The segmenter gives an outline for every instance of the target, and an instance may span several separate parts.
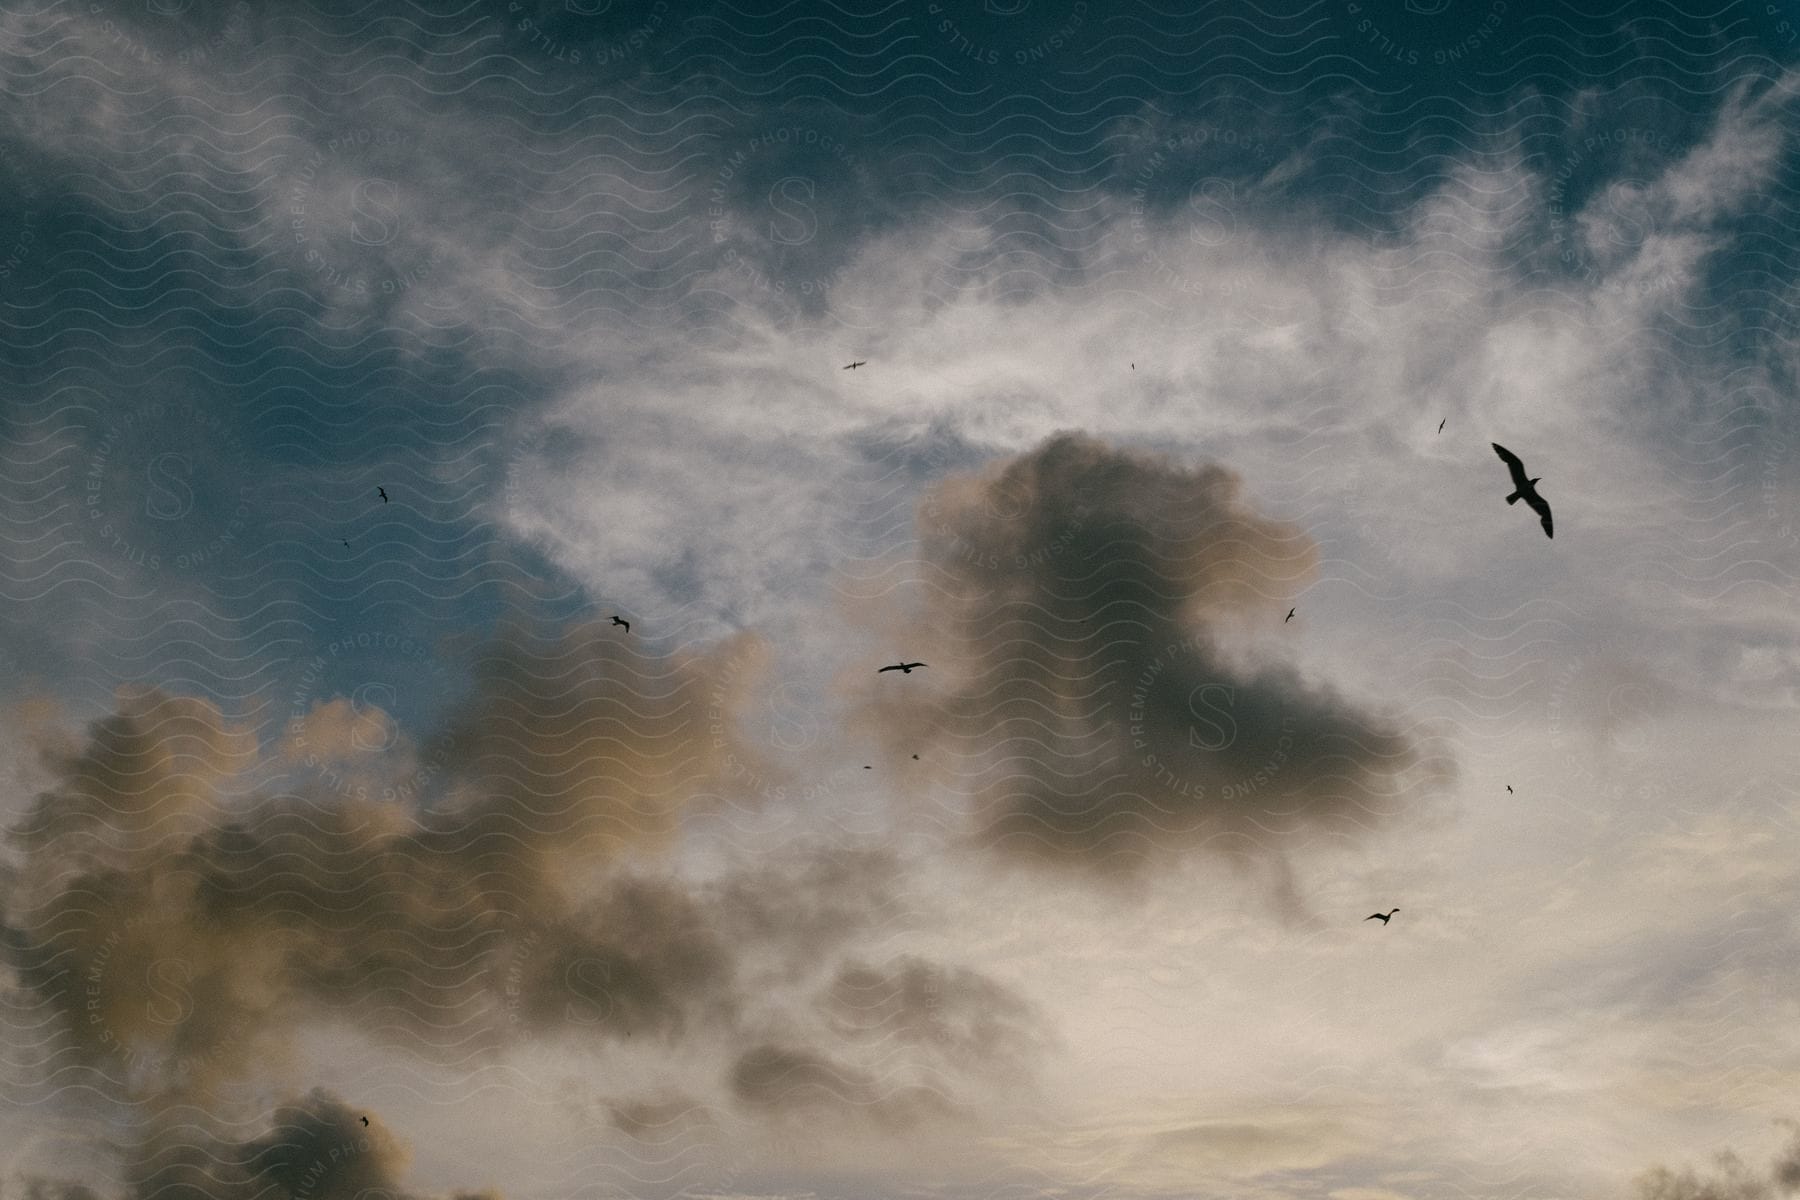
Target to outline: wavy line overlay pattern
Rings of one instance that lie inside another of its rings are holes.
[[[610,1197],[1323,1197],[1333,1200],[1776,1197],[1800,1191],[1800,1049],[1794,1038],[1800,846],[1800,9],[1789,0],[1245,0],[1183,7],[1150,0],[476,0],[465,4],[24,0],[0,10],[0,707],[0,1195],[60,1200],[569,1200]],[[1493,446],[1520,457],[1555,516],[1547,538]]]

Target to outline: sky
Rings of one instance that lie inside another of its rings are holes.
[[[1800,1190],[1800,220],[1800,8],[1790,0],[1229,0],[1190,6],[1120,0],[485,0],[463,5],[21,0],[0,10],[0,1138],[0,1197],[34,1200],[1014,1200],[1563,1200],[1775,1200]],[[1547,539],[1491,444],[1518,454],[1555,517]]]

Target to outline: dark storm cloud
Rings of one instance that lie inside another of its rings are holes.
[[[1778,1156],[1772,1167],[1773,1178],[1778,1187],[1790,1192],[1800,1191],[1800,1122],[1785,1120],[1779,1123],[1793,1132],[1790,1140]]]
[[[1702,1176],[1689,1167],[1674,1171],[1660,1165],[1637,1178],[1635,1189],[1640,1200],[1766,1200],[1800,1191],[1800,1126],[1788,1119],[1776,1122],[1793,1131],[1793,1136],[1771,1163],[1766,1173],[1753,1170],[1735,1153],[1728,1151],[1715,1155],[1713,1169]]]
[[[1249,630],[1274,628],[1317,564],[1317,549],[1301,529],[1257,515],[1241,500],[1239,479],[1218,465],[1191,469],[1074,434],[1062,434],[980,476],[952,478],[926,494],[918,518],[930,611],[904,634],[909,656],[931,664],[924,673],[880,677],[860,712],[901,759],[935,740],[946,758],[968,763],[959,781],[975,793],[981,842],[1000,851],[1129,871],[1154,850],[1198,847],[1226,833],[1221,849],[1276,853],[1288,838],[1315,831],[1352,832],[1392,814],[1426,756],[1402,727],[1257,651]]]
[[[192,1195],[215,1200],[365,1200],[373,1195],[398,1200],[432,1200],[428,1195],[401,1186],[411,1152],[376,1120],[364,1127],[360,1113],[323,1088],[277,1108],[264,1133],[244,1141],[228,1141],[181,1120],[158,1120],[130,1152],[126,1175],[129,1200]],[[458,1190],[445,1200],[500,1200],[499,1192]]]

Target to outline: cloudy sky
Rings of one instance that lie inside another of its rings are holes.
[[[0,7],[0,820],[0,1196],[50,1200],[660,1200],[676,1197],[1775,1200],[1800,1188],[1800,105],[1800,5],[1771,0],[1314,0],[1176,5],[1088,0],[484,0],[462,5],[23,0]],[[1512,490],[1494,441],[1520,454],[1556,515],[1550,540]]]

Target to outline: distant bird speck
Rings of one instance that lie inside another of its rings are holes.
[[[928,666],[922,662],[914,662],[910,663],[902,662],[878,669],[878,673],[884,673],[888,671],[898,670],[904,673],[910,673],[915,668]]]
[[[919,755],[915,754],[911,756],[914,761],[919,760]]]
[[[366,1116],[362,1116],[364,1117],[360,1117],[361,1122],[364,1126],[368,1126],[369,1122]]]
[[[614,614],[611,619],[612,624],[616,626],[622,626],[626,632],[630,633],[630,626],[629,622]]]
[[[1385,914],[1381,913],[1372,914],[1364,920],[1381,919],[1386,926],[1393,914],[1399,911],[1396,907]]]
[[[859,360],[847,365],[841,369],[854,370],[865,364],[867,360]]]
[[[384,487],[378,486],[378,494],[385,504],[389,502],[389,498],[386,493]]]
[[[1553,530],[1551,509],[1534,487],[1540,478],[1527,478],[1521,459],[1497,443],[1491,443],[1497,454],[1507,465],[1516,490],[1505,499],[1510,506],[1522,498],[1538,514],[1547,537],[1553,537]]]
[[[347,540],[340,539],[345,548],[350,548]]]
[[[873,768],[869,765],[865,764],[862,769],[869,770]]]
[[[1441,420],[1437,431],[1440,435],[1442,432],[1447,419]]]
[[[1295,613],[1295,608],[1290,608],[1290,611],[1284,619],[1284,624],[1291,620]]]
[[[1510,785],[1506,785],[1506,789],[1509,794],[1514,794],[1514,790],[1512,789]]]

